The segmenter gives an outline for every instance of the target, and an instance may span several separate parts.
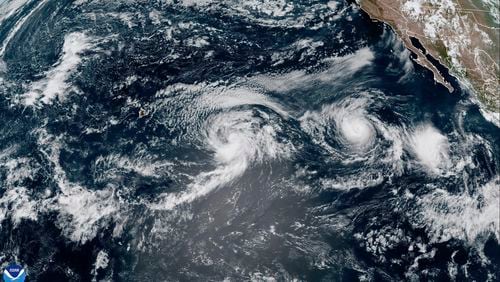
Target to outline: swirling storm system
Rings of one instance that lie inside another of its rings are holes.
[[[498,281],[500,277],[499,185],[500,135],[498,118],[480,105],[473,93],[440,67],[455,89],[452,94],[434,80],[431,72],[412,61],[412,55],[389,26],[371,20],[354,2],[309,0],[194,1],[190,0],[0,0],[0,260],[3,266],[14,261],[25,266],[29,281]]]

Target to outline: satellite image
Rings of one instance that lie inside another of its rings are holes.
[[[4,281],[393,281],[500,281],[500,2],[496,0],[5,0],[0,0],[0,263]]]

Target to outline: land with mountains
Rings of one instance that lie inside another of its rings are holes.
[[[391,26],[401,38],[406,46],[416,55],[415,61],[433,72],[435,80],[452,92],[454,87],[447,81],[436,65],[436,60],[443,65],[466,87],[470,88],[489,111],[500,112],[500,92],[499,85],[500,71],[499,67],[500,53],[499,49],[500,25],[500,19],[499,2],[495,0],[359,0],[360,7],[373,19],[381,21]]]

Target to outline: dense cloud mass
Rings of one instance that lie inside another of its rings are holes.
[[[0,0],[0,261],[3,266],[15,261],[26,267],[30,281],[301,281],[497,280],[500,262],[499,127],[481,115],[481,109],[452,77],[454,93],[435,83],[431,72],[413,63],[410,53],[390,29],[372,21],[352,2],[265,0],[240,1],[98,0]]]

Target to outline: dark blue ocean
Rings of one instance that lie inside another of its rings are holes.
[[[476,97],[440,65],[440,69],[456,90],[452,93],[434,81],[432,73],[413,62],[411,54],[388,26],[373,21],[351,1],[315,1],[257,0],[246,1],[138,0],[103,1],[99,0],[0,0],[0,262],[3,268],[14,261],[25,267],[29,281],[498,281],[500,268],[500,179],[499,175],[500,135],[498,114],[482,108]]]

